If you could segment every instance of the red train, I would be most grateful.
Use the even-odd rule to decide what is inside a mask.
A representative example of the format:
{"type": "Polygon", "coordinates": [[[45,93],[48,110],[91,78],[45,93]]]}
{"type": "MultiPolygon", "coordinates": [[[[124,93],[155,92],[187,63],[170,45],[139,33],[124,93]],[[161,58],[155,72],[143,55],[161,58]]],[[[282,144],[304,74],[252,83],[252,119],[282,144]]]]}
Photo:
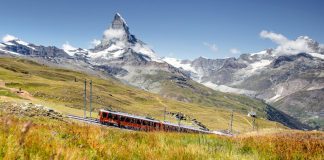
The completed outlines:
{"type": "Polygon", "coordinates": [[[103,110],[103,109],[99,111],[99,121],[101,124],[117,126],[117,127],[130,129],[134,130],[149,131],[157,131],[176,132],[197,133],[209,133],[211,132],[195,128],[188,126],[174,124],[166,122],[163,122],[143,117],[132,115],[126,113],[103,110]]]}

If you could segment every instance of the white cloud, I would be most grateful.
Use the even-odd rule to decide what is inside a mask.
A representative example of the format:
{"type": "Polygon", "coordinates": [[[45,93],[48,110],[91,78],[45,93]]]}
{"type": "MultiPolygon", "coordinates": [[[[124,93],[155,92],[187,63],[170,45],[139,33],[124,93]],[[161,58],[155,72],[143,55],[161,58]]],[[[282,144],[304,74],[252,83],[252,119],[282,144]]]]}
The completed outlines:
{"type": "Polygon", "coordinates": [[[284,35],[264,30],[260,32],[260,37],[262,38],[269,39],[279,45],[275,48],[274,53],[279,55],[282,54],[295,54],[303,52],[307,52],[310,53],[314,52],[318,53],[322,51],[323,51],[323,44],[318,44],[317,42],[306,36],[301,36],[299,37],[295,40],[290,40],[284,36],[284,35]]]}
{"type": "Polygon", "coordinates": [[[13,40],[17,40],[18,38],[12,35],[6,34],[8,35],[5,35],[2,39],[3,42],[8,42],[13,40]]]}
{"type": "Polygon", "coordinates": [[[102,42],[99,40],[95,39],[90,42],[90,43],[92,47],[94,47],[100,44],[102,42]]]}
{"type": "Polygon", "coordinates": [[[69,42],[66,42],[66,43],[62,45],[63,50],[68,51],[75,50],[78,49],[69,44],[69,42]]]}
{"type": "Polygon", "coordinates": [[[219,49],[216,44],[213,44],[205,42],[204,41],[203,45],[209,48],[212,52],[216,53],[220,50],[219,49]]]}
{"type": "Polygon", "coordinates": [[[229,50],[231,52],[229,53],[236,54],[240,54],[241,52],[241,51],[235,48],[233,48],[229,50]]]}
{"type": "Polygon", "coordinates": [[[278,34],[276,33],[263,30],[263,31],[260,32],[260,37],[265,39],[269,39],[278,44],[283,44],[289,41],[288,40],[285,36],[281,35],[283,34],[278,34]]]}
{"type": "Polygon", "coordinates": [[[104,31],[104,39],[108,41],[108,40],[115,39],[121,39],[127,36],[127,33],[122,29],[114,29],[110,28],[104,31]]]}

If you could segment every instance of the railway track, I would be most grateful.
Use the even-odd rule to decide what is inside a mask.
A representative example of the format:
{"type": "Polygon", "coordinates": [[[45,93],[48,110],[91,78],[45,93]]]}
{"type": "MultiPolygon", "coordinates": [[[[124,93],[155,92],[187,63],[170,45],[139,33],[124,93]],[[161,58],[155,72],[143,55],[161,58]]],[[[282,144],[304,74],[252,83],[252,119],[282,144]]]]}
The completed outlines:
{"type": "Polygon", "coordinates": [[[70,115],[67,115],[67,118],[76,120],[87,123],[95,124],[105,126],[101,124],[100,124],[98,120],[96,119],[91,119],[78,116],[72,115],[68,114],[70,115]]]}
{"type": "MultiPolygon", "coordinates": [[[[69,114],[69,115],[66,116],[67,118],[79,121],[85,123],[101,126],[109,127],[113,128],[117,128],[123,130],[129,131],[133,131],[135,130],[125,128],[121,128],[116,126],[108,125],[101,124],[98,119],[91,119],[82,117],[69,114]]],[[[211,132],[211,134],[215,134],[225,136],[232,136],[234,135],[224,133],[217,131],[213,131],[215,132],[211,132]]]]}

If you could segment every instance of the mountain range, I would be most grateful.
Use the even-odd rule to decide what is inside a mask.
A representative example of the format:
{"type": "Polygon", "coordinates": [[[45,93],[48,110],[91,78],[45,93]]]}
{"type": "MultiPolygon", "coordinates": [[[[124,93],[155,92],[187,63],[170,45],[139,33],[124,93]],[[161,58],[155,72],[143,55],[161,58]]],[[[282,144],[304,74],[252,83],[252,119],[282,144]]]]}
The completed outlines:
{"type": "MultiPolygon", "coordinates": [[[[301,50],[290,47],[280,47],[253,53],[243,54],[236,58],[210,59],[202,57],[192,60],[184,60],[168,57],[160,57],[146,44],[130,33],[128,25],[121,15],[117,13],[114,18],[110,27],[105,31],[101,40],[91,49],[77,48],[67,45],[60,48],[53,46],[43,46],[25,42],[15,37],[8,35],[3,43],[0,43],[0,55],[18,56],[34,60],[44,64],[67,68],[105,77],[106,76],[112,77],[126,84],[140,88],[144,90],[162,95],[163,97],[185,102],[191,102],[202,104],[216,105],[217,97],[223,92],[234,94],[240,94],[255,99],[259,99],[269,106],[268,111],[272,113],[272,120],[277,120],[293,128],[302,129],[307,129],[311,128],[320,129],[324,128],[324,79],[324,46],[306,36],[298,37],[295,42],[306,44],[306,48],[301,50]],[[300,124],[297,120],[305,124],[300,124]]],[[[254,107],[242,110],[246,112],[254,107]]]]}

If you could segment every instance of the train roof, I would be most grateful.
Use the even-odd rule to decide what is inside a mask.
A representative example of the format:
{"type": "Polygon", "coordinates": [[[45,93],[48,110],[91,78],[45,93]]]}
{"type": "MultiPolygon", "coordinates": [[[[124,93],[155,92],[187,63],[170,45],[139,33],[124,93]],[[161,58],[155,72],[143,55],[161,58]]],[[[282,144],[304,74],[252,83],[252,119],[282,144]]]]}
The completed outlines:
{"type": "Polygon", "coordinates": [[[132,118],[144,120],[152,122],[156,122],[159,123],[160,121],[149,119],[145,117],[134,115],[122,112],[112,111],[110,111],[102,109],[99,111],[109,112],[114,114],[123,116],[127,117],[131,117],[132,118]]]}
{"type": "MultiPolygon", "coordinates": [[[[177,127],[179,127],[179,125],[174,123],[164,121],[164,122],[162,121],[154,120],[141,116],[134,115],[127,113],[114,111],[104,110],[106,109],[102,109],[99,111],[112,113],[114,114],[132,118],[139,119],[152,122],[158,123],[162,123],[166,125],[177,127]]],[[[211,133],[208,131],[207,131],[193,127],[193,126],[180,125],[180,127],[193,130],[207,133],[211,133]]]]}

